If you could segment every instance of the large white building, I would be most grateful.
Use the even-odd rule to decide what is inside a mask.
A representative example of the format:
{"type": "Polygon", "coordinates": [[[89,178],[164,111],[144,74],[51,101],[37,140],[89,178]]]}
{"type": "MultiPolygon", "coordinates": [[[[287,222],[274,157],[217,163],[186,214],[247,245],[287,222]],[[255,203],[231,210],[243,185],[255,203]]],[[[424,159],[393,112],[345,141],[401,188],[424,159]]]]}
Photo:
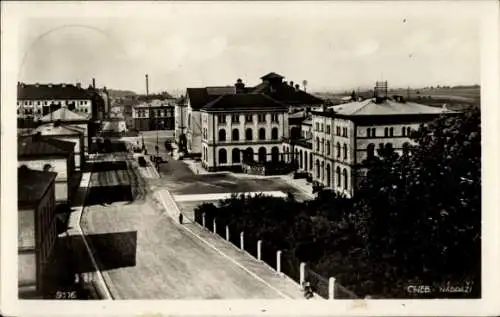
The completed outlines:
{"type": "Polygon", "coordinates": [[[282,161],[280,147],[284,138],[288,137],[288,107],[277,101],[263,94],[254,94],[238,93],[234,94],[223,95],[214,100],[201,108],[201,139],[202,165],[209,170],[238,170],[244,162],[272,162],[277,163],[282,161]]]}
{"type": "Polygon", "coordinates": [[[430,121],[443,114],[454,113],[445,108],[438,108],[405,101],[401,97],[391,98],[387,97],[386,91],[375,88],[376,97],[370,99],[328,107],[313,112],[310,118],[312,125],[312,138],[308,140],[303,139],[287,143],[294,153],[300,169],[311,173],[313,179],[326,187],[347,195],[352,196],[366,172],[366,160],[377,155],[377,149],[390,147],[400,154],[406,151],[411,143],[410,137],[411,131],[417,130],[420,125],[430,121]]]}

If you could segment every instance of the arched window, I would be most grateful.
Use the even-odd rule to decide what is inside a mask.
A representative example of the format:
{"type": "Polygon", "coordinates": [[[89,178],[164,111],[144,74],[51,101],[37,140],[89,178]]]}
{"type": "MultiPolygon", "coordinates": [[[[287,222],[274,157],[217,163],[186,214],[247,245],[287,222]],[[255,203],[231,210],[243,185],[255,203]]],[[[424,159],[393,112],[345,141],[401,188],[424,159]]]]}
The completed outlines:
{"type": "Polygon", "coordinates": [[[247,141],[251,141],[253,138],[253,132],[251,128],[247,128],[245,132],[245,137],[247,141]]]}
{"type": "Polygon", "coordinates": [[[394,134],[394,129],[392,126],[389,130],[389,135],[392,137],[394,134]]]}
{"type": "Polygon", "coordinates": [[[309,169],[312,170],[313,166],[313,159],[312,152],[310,152],[309,155],[309,162],[310,166],[309,164],[309,169]]]}
{"type": "Polygon", "coordinates": [[[341,185],[341,176],[340,167],[337,166],[336,171],[337,187],[340,187],[341,185]]]}
{"type": "Polygon", "coordinates": [[[316,178],[319,179],[320,177],[320,167],[319,160],[316,160],[316,164],[315,162],[316,168],[316,178]]]}
{"type": "Polygon", "coordinates": [[[323,155],[324,151],[324,142],[325,144],[323,137],[321,140],[321,152],[323,155]]]}
{"type": "Polygon", "coordinates": [[[328,155],[328,157],[331,153],[331,148],[330,141],[327,140],[326,143],[326,155],[328,155]]]}
{"type": "Polygon", "coordinates": [[[272,138],[273,140],[277,140],[278,138],[278,128],[274,127],[272,130],[272,138]]]}
{"type": "Polygon", "coordinates": [[[336,145],[337,151],[337,157],[338,159],[341,155],[341,147],[339,142],[338,141],[336,145]]]}
{"type": "Polygon", "coordinates": [[[343,144],[343,158],[346,159],[347,159],[347,144],[343,144]]]}
{"type": "Polygon", "coordinates": [[[348,187],[348,178],[347,171],[344,167],[343,171],[344,185],[344,189],[346,189],[347,191],[348,187]]]}
{"type": "Polygon", "coordinates": [[[226,164],[227,162],[227,151],[224,149],[219,149],[219,164],[226,164]]]}
{"type": "Polygon", "coordinates": [[[387,137],[388,135],[388,131],[389,131],[387,127],[385,128],[384,129],[384,136],[387,137]]]}
{"type": "Polygon", "coordinates": [[[401,130],[401,132],[402,136],[406,136],[407,132],[406,134],[406,127],[402,127],[401,130]]]}
{"type": "Polygon", "coordinates": [[[376,137],[376,128],[371,128],[372,133],[371,131],[371,137],[376,137]]]}
{"type": "Polygon", "coordinates": [[[279,160],[279,148],[275,146],[271,150],[271,158],[272,162],[277,163],[279,160]]]}
{"type": "Polygon", "coordinates": [[[366,133],[367,137],[371,137],[371,128],[367,128],[366,131],[366,133]]]}
{"type": "Polygon", "coordinates": [[[253,162],[254,160],[254,154],[253,149],[249,147],[244,152],[243,156],[244,162],[253,162]]]}
{"type": "Polygon", "coordinates": [[[236,148],[233,148],[232,151],[232,161],[233,165],[235,163],[239,163],[241,162],[240,155],[240,150],[236,148]]]}
{"type": "Polygon", "coordinates": [[[260,128],[259,131],[259,140],[265,140],[266,138],[266,132],[264,128],[260,128]]]}
{"type": "Polygon", "coordinates": [[[219,141],[226,141],[226,133],[225,129],[220,129],[219,132],[219,141]]]}
{"type": "Polygon", "coordinates": [[[304,151],[300,150],[299,155],[299,165],[302,170],[303,168],[303,152],[304,151]]]}
{"type": "Polygon", "coordinates": [[[370,159],[374,157],[375,153],[375,145],[372,143],[370,143],[367,147],[367,158],[370,159]]]}
{"type": "Polygon", "coordinates": [[[407,127],[407,132],[406,133],[408,137],[411,137],[411,127],[407,127]]]}
{"type": "Polygon", "coordinates": [[[237,129],[233,129],[232,132],[232,140],[235,141],[239,141],[239,130],[237,129]]]}
{"type": "Polygon", "coordinates": [[[327,182],[326,180],[327,186],[327,187],[331,187],[331,171],[330,164],[327,164],[326,169],[326,176],[327,182]]]}
{"type": "Polygon", "coordinates": [[[319,137],[316,137],[316,149],[318,153],[320,151],[320,147],[319,143],[320,145],[319,137]]]}
{"type": "Polygon", "coordinates": [[[259,162],[266,162],[266,158],[267,154],[266,152],[266,148],[262,147],[260,147],[258,151],[258,154],[259,162]]]}

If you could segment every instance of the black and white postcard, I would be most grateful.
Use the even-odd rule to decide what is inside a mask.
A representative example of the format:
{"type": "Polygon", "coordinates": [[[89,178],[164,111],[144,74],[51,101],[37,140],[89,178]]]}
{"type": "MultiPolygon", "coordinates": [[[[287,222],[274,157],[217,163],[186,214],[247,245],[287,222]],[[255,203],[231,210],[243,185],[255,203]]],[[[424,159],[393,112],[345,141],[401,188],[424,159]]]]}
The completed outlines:
{"type": "Polygon", "coordinates": [[[495,1],[342,1],[182,2],[2,1],[2,187],[2,316],[51,316],[296,315],[498,315],[499,311],[499,237],[498,188],[499,4],[495,1]]]}

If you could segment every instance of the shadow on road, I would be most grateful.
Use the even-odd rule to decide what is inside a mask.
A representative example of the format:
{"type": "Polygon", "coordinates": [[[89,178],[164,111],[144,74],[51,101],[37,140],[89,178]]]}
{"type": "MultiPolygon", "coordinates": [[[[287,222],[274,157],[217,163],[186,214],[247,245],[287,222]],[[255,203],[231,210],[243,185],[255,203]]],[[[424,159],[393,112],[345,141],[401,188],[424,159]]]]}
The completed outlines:
{"type": "Polygon", "coordinates": [[[111,204],[117,202],[130,202],[134,201],[134,196],[132,193],[132,189],[131,185],[116,185],[114,186],[100,186],[90,187],[88,190],[88,195],[85,204],[86,206],[111,204]]]}
{"type": "Polygon", "coordinates": [[[89,169],[94,173],[105,172],[110,171],[114,171],[127,170],[127,165],[125,161],[117,161],[115,162],[97,162],[89,163],[89,169]]]}

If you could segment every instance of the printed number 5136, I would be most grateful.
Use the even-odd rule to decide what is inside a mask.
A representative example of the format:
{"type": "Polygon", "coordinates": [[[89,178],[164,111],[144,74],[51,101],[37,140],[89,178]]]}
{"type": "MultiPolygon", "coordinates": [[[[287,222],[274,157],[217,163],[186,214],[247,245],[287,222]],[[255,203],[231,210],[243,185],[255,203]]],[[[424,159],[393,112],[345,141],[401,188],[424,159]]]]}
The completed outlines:
{"type": "Polygon", "coordinates": [[[77,299],[77,296],[76,291],[57,291],[56,294],[56,299],[77,299]]]}

